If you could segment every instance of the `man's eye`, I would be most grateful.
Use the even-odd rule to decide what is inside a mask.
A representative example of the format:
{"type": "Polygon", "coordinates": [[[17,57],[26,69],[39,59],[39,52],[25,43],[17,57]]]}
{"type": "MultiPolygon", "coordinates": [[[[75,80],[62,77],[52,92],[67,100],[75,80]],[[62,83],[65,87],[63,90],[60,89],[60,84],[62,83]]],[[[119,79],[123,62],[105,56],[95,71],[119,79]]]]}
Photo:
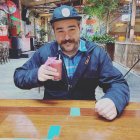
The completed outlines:
{"type": "Polygon", "coordinates": [[[58,32],[58,33],[62,33],[64,31],[61,30],[59,31],[58,32]]]}
{"type": "Polygon", "coordinates": [[[72,28],[69,30],[73,31],[76,29],[74,28],[72,28]]]}

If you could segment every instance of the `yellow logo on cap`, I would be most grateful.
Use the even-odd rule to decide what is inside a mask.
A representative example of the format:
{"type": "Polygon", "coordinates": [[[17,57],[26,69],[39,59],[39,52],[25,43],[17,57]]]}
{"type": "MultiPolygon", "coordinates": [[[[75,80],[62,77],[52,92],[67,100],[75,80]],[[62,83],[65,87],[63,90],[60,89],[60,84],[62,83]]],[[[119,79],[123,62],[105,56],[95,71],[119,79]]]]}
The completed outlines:
{"type": "Polygon", "coordinates": [[[67,8],[63,8],[61,11],[63,16],[65,17],[69,17],[70,15],[70,10],[67,8]]]}

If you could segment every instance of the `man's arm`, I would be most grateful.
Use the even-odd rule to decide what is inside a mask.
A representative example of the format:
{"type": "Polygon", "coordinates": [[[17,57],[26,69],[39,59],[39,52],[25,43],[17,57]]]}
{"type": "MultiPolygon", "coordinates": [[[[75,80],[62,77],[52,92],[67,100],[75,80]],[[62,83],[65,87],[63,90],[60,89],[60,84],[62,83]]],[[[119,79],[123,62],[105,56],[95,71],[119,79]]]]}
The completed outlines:
{"type": "Polygon", "coordinates": [[[16,69],[14,73],[14,81],[16,86],[22,89],[30,89],[36,87],[38,87],[41,83],[42,85],[42,83],[38,81],[38,76],[37,78],[38,70],[41,64],[38,51],[37,51],[24,65],[16,69]]]}
{"type": "MultiPolygon", "coordinates": [[[[44,82],[48,80],[53,80],[54,78],[54,76],[58,76],[59,74],[56,69],[52,68],[53,67],[48,66],[44,63],[47,58],[44,58],[43,55],[47,56],[47,54],[43,54],[37,51],[33,56],[30,60],[26,62],[23,66],[16,69],[14,75],[14,81],[16,86],[22,89],[29,89],[43,85],[44,82]],[[45,59],[41,61],[42,58],[45,59]],[[41,58],[40,56],[41,54],[41,58]]],[[[44,49],[43,52],[44,53],[44,49]]]]}
{"type": "Polygon", "coordinates": [[[102,87],[105,93],[105,94],[97,103],[95,108],[98,113],[107,119],[111,120],[113,119],[122,112],[126,105],[128,104],[130,95],[129,91],[129,87],[128,87],[127,83],[123,77],[123,75],[112,65],[112,61],[111,60],[106,53],[102,50],[100,53],[100,69],[99,67],[100,74],[100,78],[99,83],[100,87],[102,87]]]}

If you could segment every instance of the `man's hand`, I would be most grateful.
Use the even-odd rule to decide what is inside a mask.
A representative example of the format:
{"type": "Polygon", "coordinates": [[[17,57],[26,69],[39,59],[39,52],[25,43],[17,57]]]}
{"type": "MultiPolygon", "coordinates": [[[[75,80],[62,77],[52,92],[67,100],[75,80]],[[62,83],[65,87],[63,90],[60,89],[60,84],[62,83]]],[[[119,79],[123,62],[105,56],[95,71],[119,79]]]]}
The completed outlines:
{"type": "Polygon", "coordinates": [[[103,98],[103,99],[98,100],[96,104],[95,105],[95,110],[98,114],[102,116],[108,120],[113,120],[117,115],[117,111],[114,103],[111,99],[107,98],[103,98]]]}
{"type": "Polygon", "coordinates": [[[49,66],[47,66],[44,64],[45,65],[41,65],[38,71],[38,80],[43,82],[49,80],[53,80],[54,78],[54,76],[59,76],[59,74],[56,69],[49,66]]]}

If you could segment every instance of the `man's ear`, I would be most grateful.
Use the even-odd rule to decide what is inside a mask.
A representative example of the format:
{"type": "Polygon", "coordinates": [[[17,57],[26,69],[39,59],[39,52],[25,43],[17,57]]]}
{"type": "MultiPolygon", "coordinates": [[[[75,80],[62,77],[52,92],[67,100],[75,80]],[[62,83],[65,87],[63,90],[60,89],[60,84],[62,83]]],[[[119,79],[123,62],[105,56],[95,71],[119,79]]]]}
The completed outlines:
{"type": "Polygon", "coordinates": [[[56,38],[54,29],[52,29],[51,35],[55,37],[56,38]]]}
{"type": "Polygon", "coordinates": [[[56,30],[52,29],[52,34],[55,35],[55,31],[56,30]]]}
{"type": "Polygon", "coordinates": [[[78,25],[80,32],[82,28],[82,22],[80,21],[82,20],[78,21],[78,25]]]}
{"type": "Polygon", "coordinates": [[[79,30],[82,31],[82,28],[81,21],[78,26],[79,26],[79,30]]]}

